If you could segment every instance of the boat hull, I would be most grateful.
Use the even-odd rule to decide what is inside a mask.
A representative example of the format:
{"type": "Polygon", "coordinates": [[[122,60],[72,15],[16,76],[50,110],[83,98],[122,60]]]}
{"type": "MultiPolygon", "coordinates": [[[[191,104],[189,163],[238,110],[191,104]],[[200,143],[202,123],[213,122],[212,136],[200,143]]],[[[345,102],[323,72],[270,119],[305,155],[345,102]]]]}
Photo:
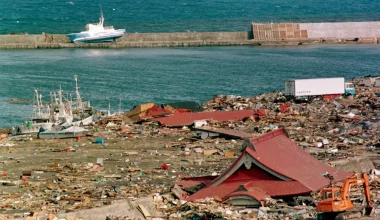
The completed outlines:
{"type": "Polygon", "coordinates": [[[38,137],[41,139],[58,139],[71,138],[75,138],[82,135],[85,132],[68,132],[60,131],[58,132],[43,132],[39,133],[38,137]]]}
{"type": "Polygon", "coordinates": [[[38,137],[41,139],[48,139],[53,138],[55,139],[72,138],[78,137],[84,134],[87,130],[80,127],[79,127],[74,126],[69,128],[61,130],[60,129],[60,128],[55,127],[50,130],[43,132],[38,133],[38,137]]]}
{"type": "Polygon", "coordinates": [[[17,126],[13,129],[12,134],[15,135],[31,134],[35,134],[39,132],[41,127],[42,129],[47,130],[51,129],[54,123],[33,123],[28,125],[28,123],[17,126]]]}
{"type": "Polygon", "coordinates": [[[91,33],[85,32],[68,34],[68,36],[72,42],[77,43],[96,43],[109,42],[113,42],[118,38],[122,37],[124,35],[125,31],[124,29],[121,29],[110,32],[105,32],[91,33]]]}
{"type": "Polygon", "coordinates": [[[70,123],[74,126],[85,126],[90,125],[93,121],[93,117],[92,115],[88,117],[81,120],[70,123]]]}

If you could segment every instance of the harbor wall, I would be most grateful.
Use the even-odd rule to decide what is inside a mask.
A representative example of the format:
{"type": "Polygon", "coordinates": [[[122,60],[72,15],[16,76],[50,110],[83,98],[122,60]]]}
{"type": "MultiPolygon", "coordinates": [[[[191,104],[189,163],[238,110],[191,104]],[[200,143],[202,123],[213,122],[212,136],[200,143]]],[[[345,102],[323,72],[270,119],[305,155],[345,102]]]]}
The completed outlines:
{"type": "Polygon", "coordinates": [[[44,33],[37,35],[0,35],[0,49],[24,49],[47,48],[121,48],[144,47],[185,47],[208,46],[258,45],[292,45],[324,43],[379,43],[380,37],[380,21],[372,22],[347,22],[325,23],[252,23],[252,31],[232,32],[195,32],[173,33],[128,33],[123,36],[112,43],[80,44],[71,43],[66,34],[54,34],[44,33]]]}
{"type": "Polygon", "coordinates": [[[227,40],[234,41],[239,41],[252,39],[252,35],[251,32],[188,32],[184,33],[143,33],[127,34],[118,40],[121,42],[128,42],[151,41],[158,42],[167,41],[181,41],[179,42],[188,41],[229,41],[227,40]]]}
{"type": "Polygon", "coordinates": [[[244,41],[248,41],[252,39],[252,33],[248,31],[249,32],[210,32],[170,33],[129,33],[118,39],[117,39],[115,43],[82,44],[73,44],[67,36],[63,34],[47,34],[43,33],[39,35],[0,35],[0,48],[4,49],[23,48],[105,48],[109,47],[112,48],[135,47],[166,47],[189,46],[204,46],[227,45],[234,45],[249,44],[244,41]]]}
{"type": "Polygon", "coordinates": [[[255,40],[277,40],[300,39],[352,39],[357,38],[364,39],[373,38],[373,40],[377,40],[374,38],[380,38],[380,21],[374,21],[372,22],[345,22],[323,23],[252,23],[252,29],[253,35],[255,40]]]}

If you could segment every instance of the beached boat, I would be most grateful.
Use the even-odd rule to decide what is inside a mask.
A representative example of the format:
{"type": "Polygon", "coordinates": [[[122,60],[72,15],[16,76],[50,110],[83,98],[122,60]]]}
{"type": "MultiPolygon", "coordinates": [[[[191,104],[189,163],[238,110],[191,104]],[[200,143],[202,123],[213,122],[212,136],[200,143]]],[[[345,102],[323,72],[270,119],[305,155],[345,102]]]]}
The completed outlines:
{"type": "Polygon", "coordinates": [[[43,132],[39,132],[38,135],[39,138],[44,139],[54,138],[58,139],[69,138],[74,138],[83,135],[87,130],[81,127],[75,126],[71,126],[67,128],[65,127],[57,126],[55,126],[51,128],[50,129],[43,132]]]}
{"type": "Polygon", "coordinates": [[[37,90],[35,90],[34,93],[34,99],[33,112],[29,120],[26,121],[22,124],[15,127],[13,127],[12,133],[13,135],[32,134],[39,133],[40,129],[47,130],[51,128],[53,126],[54,122],[53,122],[51,117],[50,116],[50,109],[49,105],[44,106],[42,103],[42,95],[39,94],[37,90]]]}
{"type": "Polygon", "coordinates": [[[125,29],[116,29],[115,30],[113,26],[104,26],[104,19],[102,11],[101,10],[101,15],[97,24],[87,24],[85,28],[86,30],[79,33],[74,33],[68,34],[68,36],[72,42],[77,43],[95,43],[108,42],[112,42],[124,35],[125,31],[125,29]]]}
{"type": "Polygon", "coordinates": [[[53,125],[59,125],[68,127],[73,125],[74,126],[84,126],[89,125],[93,123],[93,113],[95,110],[91,107],[89,102],[84,102],[81,97],[79,91],[77,76],[74,74],[75,86],[76,100],[72,101],[72,99],[65,98],[62,93],[62,89],[60,88],[57,93],[50,93],[51,101],[49,104],[45,105],[42,104],[42,95],[39,94],[37,90],[35,90],[34,100],[33,105],[33,112],[29,120],[25,121],[24,123],[13,128],[12,135],[35,134],[41,131],[50,130],[53,125]]]}
{"type": "Polygon", "coordinates": [[[51,128],[54,124],[48,119],[41,119],[35,118],[37,119],[32,119],[24,123],[13,128],[12,133],[14,135],[31,134],[35,134],[39,132],[42,127],[43,130],[47,130],[51,128]]]}
{"type": "Polygon", "coordinates": [[[74,118],[72,123],[71,124],[75,126],[85,126],[89,125],[93,123],[93,115],[91,115],[83,119],[80,119],[74,118]]]}

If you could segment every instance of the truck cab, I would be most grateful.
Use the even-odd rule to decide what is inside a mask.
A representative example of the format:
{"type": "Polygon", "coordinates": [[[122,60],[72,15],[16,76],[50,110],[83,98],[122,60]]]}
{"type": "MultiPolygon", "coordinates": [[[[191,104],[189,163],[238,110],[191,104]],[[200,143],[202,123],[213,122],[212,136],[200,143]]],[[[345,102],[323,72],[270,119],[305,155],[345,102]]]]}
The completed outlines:
{"type": "Polygon", "coordinates": [[[356,95],[355,88],[353,84],[354,83],[345,83],[345,94],[346,96],[350,96],[350,95],[354,96],[356,95]]]}

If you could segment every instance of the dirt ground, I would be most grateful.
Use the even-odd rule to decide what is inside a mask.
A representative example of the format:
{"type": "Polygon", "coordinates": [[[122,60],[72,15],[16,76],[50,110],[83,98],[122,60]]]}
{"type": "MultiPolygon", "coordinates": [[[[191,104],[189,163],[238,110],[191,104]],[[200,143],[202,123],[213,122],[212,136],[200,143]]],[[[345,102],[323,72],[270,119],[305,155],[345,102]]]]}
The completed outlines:
{"type": "MultiPolygon", "coordinates": [[[[0,213],[21,217],[25,213],[43,211],[54,213],[61,213],[72,212],[79,209],[85,209],[107,205],[118,200],[124,200],[128,198],[132,200],[168,190],[175,180],[187,176],[210,175],[214,172],[222,172],[235,158],[226,159],[222,154],[207,156],[184,149],[184,138],[188,144],[194,135],[188,130],[179,131],[169,130],[169,134],[154,134],[154,132],[145,132],[145,134],[135,134],[132,138],[118,137],[118,132],[110,129],[103,129],[98,132],[92,132],[96,136],[84,137],[78,140],[74,139],[50,139],[44,140],[38,139],[34,136],[16,136],[0,143],[1,181],[0,191],[3,199],[0,213]],[[94,143],[97,138],[104,138],[105,144],[94,143]],[[96,165],[96,158],[102,158],[103,166],[96,165]],[[170,168],[165,170],[160,167],[165,164],[170,168]]],[[[215,148],[216,144],[221,149],[238,153],[243,141],[227,140],[218,138],[198,142],[194,146],[201,144],[203,148],[215,148]]]]}

